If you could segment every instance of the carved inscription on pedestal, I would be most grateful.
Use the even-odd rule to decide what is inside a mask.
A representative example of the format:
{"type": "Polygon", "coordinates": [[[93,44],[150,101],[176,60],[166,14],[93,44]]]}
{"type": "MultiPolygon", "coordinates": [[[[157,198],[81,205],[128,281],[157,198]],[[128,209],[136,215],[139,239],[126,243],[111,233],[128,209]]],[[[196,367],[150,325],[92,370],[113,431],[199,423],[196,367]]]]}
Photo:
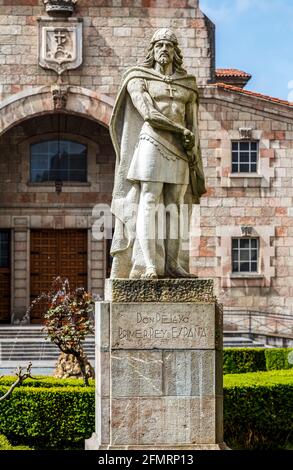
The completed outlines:
{"type": "Polygon", "coordinates": [[[215,345],[214,324],[215,326],[215,310],[214,305],[190,304],[138,304],[133,303],[129,304],[112,304],[112,348],[123,349],[213,349],[215,345]]]}

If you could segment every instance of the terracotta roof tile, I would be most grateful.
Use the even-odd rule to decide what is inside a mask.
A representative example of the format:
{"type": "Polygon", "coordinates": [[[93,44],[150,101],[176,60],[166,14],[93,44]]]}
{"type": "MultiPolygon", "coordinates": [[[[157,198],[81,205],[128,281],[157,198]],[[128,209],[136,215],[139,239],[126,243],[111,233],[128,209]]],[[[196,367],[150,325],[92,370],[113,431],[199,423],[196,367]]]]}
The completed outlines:
{"type": "Polygon", "coordinates": [[[236,69],[230,69],[223,68],[219,69],[216,69],[215,74],[216,72],[216,77],[236,77],[251,78],[251,76],[250,74],[240,70],[236,69]]]}
{"type": "Polygon", "coordinates": [[[255,97],[272,102],[283,105],[293,107],[293,102],[291,102],[284,100],[272,97],[271,96],[247,90],[246,90],[242,88],[227,84],[223,83],[216,83],[216,86],[220,88],[225,89],[228,91],[232,91],[246,95],[255,97]]]}

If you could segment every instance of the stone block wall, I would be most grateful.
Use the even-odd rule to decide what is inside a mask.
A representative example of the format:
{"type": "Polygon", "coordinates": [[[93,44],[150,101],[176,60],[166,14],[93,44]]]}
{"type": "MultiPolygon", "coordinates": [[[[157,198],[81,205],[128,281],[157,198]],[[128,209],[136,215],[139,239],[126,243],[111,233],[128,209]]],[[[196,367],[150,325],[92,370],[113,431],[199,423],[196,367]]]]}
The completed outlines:
{"type": "MultiPolygon", "coordinates": [[[[172,27],[177,35],[185,58],[184,63],[189,72],[193,73],[198,77],[199,83],[205,83],[213,77],[215,56],[214,39],[214,25],[200,12],[197,0],[78,0],[75,16],[83,19],[83,38],[84,46],[82,66],[63,75],[66,83],[79,86],[110,95],[115,95],[125,69],[144,59],[150,38],[156,29],[162,27],[172,27]]],[[[38,64],[38,17],[46,16],[45,8],[42,0],[0,0],[0,100],[26,88],[52,84],[56,82],[56,73],[41,68],[38,64]]]]}
{"type": "Polygon", "coordinates": [[[292,264],[293,247],[292,188],[293,166],[293,124],[290,109],[261,100],[253,99],[249,97],[218,90],[213,86],[203,89],[200,110],[201,144],[208,191],[201,201],[200,212],[200,244],[193,249],[191,262],[192,268],[199,276],[217,278],[217,292],[225,307],[240,309],[263,310],[274,313],[292,313],[293,299],[293,269],[292,264]],[[241,226],[253,226],[253,236],[259,237],[260,243],[260,276],[231,277],[232,264],[231,237],[241,237],[241,226]],[[240,140],[239,128],[252,128],[252,138],[259,141],[259,177],[240,178],[231,176],[231,140],[240,140]]]}

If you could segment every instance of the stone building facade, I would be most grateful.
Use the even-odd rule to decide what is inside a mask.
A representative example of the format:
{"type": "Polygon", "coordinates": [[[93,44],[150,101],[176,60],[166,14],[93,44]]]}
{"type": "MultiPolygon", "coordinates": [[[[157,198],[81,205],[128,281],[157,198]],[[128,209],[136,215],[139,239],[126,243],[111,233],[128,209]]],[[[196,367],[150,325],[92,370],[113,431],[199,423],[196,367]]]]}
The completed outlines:
{"type": "MultiPolygon", "coordinates": [[[[293,223],[292,212],[293,190],[293,109],[291,103],[244,90],[250,75],[232,69],[215,71],[215,27],[201,11],[198,0],[78,0],[71,16],[50,16],[45,8],[57,4],[74,6],[72,0],[0,0],[0,322],[17,323],[23,319],[27,307],[40,290],[45,289],[54,275],[68,276],[74,285],[82,285],[103,296],[104,279],[109,271],[108,241],[93,238],[92,227],[96,220],[94,209],[96,204],[111,202],[115,160],[108,127],[115,96],[124,70],[136,64],[145,56],[148,43],[155,29],[170,26],[178,36],[187,70],[197,76],[200,93],[200,136],[208,190],[194,214],[190,263],[192,272],[202,277],[215,278],[216,291],[227,310],[250,309],[281,314],[291,314],[293,305],[293,223]],[[54,152],[62,160],[53,177],[52,167],[45,169],[47,160],[53,161],[54,152]],[[69,157],[70,152],[79,154],[80,167],[75,168],[69,157]],[[65,68],[58,80],[58,67],[65,68]]],[[[29,320],[33,324],[42,320],[36,311],[29,320]]]]}

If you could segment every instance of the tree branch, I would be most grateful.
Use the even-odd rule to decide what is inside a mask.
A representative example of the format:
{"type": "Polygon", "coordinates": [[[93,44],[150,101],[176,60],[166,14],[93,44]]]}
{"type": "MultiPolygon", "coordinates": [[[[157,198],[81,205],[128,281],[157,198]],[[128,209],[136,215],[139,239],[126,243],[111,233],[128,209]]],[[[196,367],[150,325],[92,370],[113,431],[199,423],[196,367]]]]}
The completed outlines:
{"type": "MultiPolygon", "coordinates": [[[[30,362],[27,367],[25,373],[23,373],[23,367],[18,367],[16,374],[17,378],[15,382],[13,383],[9,389],[4,395],[0,397],[0,402],[8,398],[16,387],[22,385],[23,382],[28,378],[33,378],[31,375],[31,371],[32,363],[30,362]]],[[[4,376],[0,377],[3,378],[3,377],[4,376]]]]}

